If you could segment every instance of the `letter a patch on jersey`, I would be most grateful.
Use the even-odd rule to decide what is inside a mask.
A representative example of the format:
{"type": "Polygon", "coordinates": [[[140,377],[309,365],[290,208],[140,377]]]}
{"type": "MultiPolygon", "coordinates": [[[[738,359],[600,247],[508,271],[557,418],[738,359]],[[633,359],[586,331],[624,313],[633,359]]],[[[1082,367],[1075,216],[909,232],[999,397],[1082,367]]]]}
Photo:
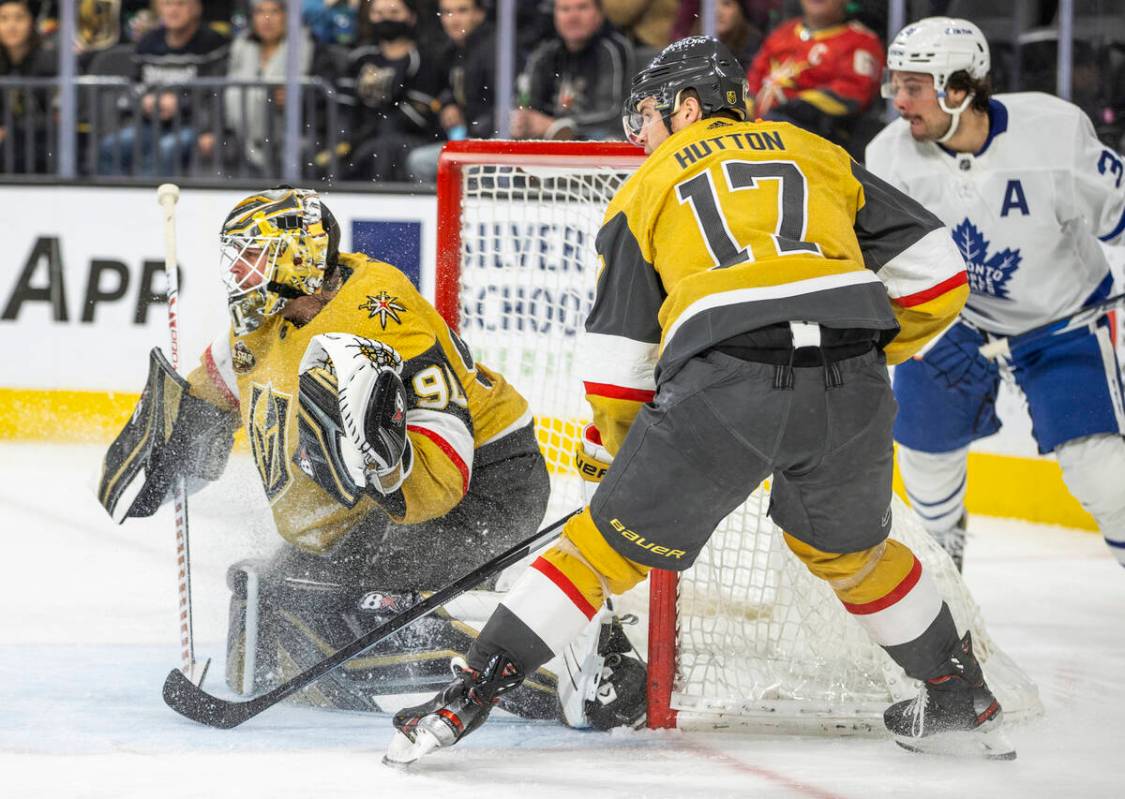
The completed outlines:
{"type": "Polygon", "coordinates": [[[291,397],[275,392],[269,384],[265,386],[255,383],[252,388],[248,430],[252,457],[260,475],[267,498],[272,503],[285,490],[291,479],[287,458],[287,416],[291,397]]]}
{"type": "Polygon", "coordinates": [[[1019,180],[1008,180],[1005,190],[1000,217],[1006,217],[1013,210],[1019,210],[1023,216],[1029,216],[1030,212],[1022,184],[1019,180]]]}

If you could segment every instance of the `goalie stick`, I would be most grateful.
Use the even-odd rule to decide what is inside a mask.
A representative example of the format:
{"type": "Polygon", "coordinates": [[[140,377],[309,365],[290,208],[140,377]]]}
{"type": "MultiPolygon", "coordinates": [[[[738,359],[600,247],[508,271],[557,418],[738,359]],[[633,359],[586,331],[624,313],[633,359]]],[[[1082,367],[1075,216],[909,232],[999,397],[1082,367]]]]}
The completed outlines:
{"type": "Polygon", "coordinates": [[[314,682],[322,676],[403,628],[428,615],[489,577],[514,564],[534,550],[558,537],[564,523],[581,510],[575,510],[445,587],[437,591],[378,627],[366,633],[326,658],[273,689],[257,697],[242,701],[225,700],[208,694],[195,684],[181,670],[172,670],[166,678],[163,689],[164,702],[172,709],[190,720],[216,728],[229,729],[239,725],[314,682]]]}
{"type": "Polygon", "coordinates": [[[984,357],[993,360],[999,357],[1010,357],[1013,350],[1050,336],[1066,333],[1083,327],[1093,322],[1105,313],[1125,305],[1125,293],[1115,295],[1089,307],[1039,326],[1020,334],[995,339],[981,346],[979,350],[984,357]]]}
{"type": "MultiPolygon", "coordinates": [[[[183,476],[178,476],[172,485],[179,597],[178,601],[181,651],[181,670],[188,680],[197,685],[202,685],[211,659],[201,664],[195,661],[193,635],[187,495],[183,476]]],[[[163,210],[164,256],[167,290],[168,323],[170,340],[170,361],[172,368],[178,372],[179,363],[178,308],[178,261],[176,253],[175,209],[180,193],[179,187],[166,182],[157,188],[157,199],[163,210]]]]}

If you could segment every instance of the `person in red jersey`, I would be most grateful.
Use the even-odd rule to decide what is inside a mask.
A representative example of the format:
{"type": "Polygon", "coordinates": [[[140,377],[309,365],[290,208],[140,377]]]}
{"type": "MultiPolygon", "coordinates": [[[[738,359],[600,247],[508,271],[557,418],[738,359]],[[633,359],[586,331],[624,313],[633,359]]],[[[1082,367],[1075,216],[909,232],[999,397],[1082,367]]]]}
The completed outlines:
{"type": "Polygon", "coordinates": [[[877,35],[859,22],[847,21],[846,0],[801,0],[802,16],[781,23],[764,41],[747,74],[753,115],[760,118],[790,122],[845,146],[849,143],[856,121],[870,107],[877,96],[885,59],[885,51],[877,35]]]}

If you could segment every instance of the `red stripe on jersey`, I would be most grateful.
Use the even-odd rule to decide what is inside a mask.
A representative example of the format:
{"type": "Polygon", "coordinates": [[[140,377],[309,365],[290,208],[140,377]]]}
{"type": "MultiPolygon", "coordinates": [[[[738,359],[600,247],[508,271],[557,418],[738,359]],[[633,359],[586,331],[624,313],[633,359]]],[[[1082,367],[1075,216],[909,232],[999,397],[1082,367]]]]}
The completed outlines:
{"type": "Polygon", "coordinates": [[[607,398],[629,400],[646,403],[652,400],[655,394],[654,390],[630,388],[608,384],[584,381],[586,393],[607,398]]]}
{"type": "Polygon", "coordinates": [[[933,299],[967,282],[967,272],[961,271],[956,275],[941,282],[936,285],[918,292],[893,299],[895,303],[901,307],[912,307],[933,299]]]}
{"type": "Polygon", "coordinates": [[[416,432],[426,437],[435,443],[438,447],[450,460],[460,472],[462,480],[462,492],[467,494],[470,476],[468,467],[452,445],[437,433],[427,428],[416,425],[407,425],[407,431],[416,432]]]}
{"type": "Polygon", "coordinates": [[[209,345],[204,352],[203,359],[207,373],[214,385],[216,386],[231,405],[237,408],[239,405],[239,401],[225,381],[220,372],[212,354],[211,346],[209,345]]]}
{"type": "Polygon", "coordinates": [[[530,565],[552,581],[575,605],[588,619],[592,619],[597,612],[596,608],[588,601],[570,579],[553,564],[542,557],[540,557],[530,565]]]}
{"type": "Polygon", "coordinates": [[[869,615],[885,609],[895,604],[909,593],[919,581],[922,573],[922,565],[915,555],[911,570],[895,588],[887,594],[880,598],[866,603],[857,604],[843,603],[846,610],[853,615],[869,615]]]}

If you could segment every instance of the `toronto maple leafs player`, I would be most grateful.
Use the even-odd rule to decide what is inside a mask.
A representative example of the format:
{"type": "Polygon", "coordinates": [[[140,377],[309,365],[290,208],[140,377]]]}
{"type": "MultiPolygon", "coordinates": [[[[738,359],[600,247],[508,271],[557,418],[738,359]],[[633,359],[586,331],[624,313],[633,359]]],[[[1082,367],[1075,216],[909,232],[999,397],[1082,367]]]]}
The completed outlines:
{"type": "Polygon", "coordinates": [[[901,407],[895,428],[902,474],[911,500],[929,528],[959,564],[964,542],[964,503],[968,450],[971,442],[1001,428],[994,408],[1002,368],[1008,369],[1026,398],[1039,451],[1056,455],[1069,490],[1094,517],[1114,555],[1125,566],[1125,448],[1121,374],[1114,350],[1111,320],[1103,316],[1083,329],[1047,336],[1012,352],[1001,366],[980,356],[979,347],[992,338],[1017,334],[1075,312],[1110,296],[1113,280],[1099,241],[1121,245],[1125,226],[1125,170],[1121,157],[1098,142],[1090,122],[1076,106],[1044,93],[990,94],[988,43],[975,25],[963,19],[928,18],[905,27],[888,48],[889,81],[883,90],[901,116],[873,139],[866,152],[867,169],[919,200],[951,228],[966,262],[972,292],[961,317],[927,353],[897,367],[894,388],[901,407]]]}

